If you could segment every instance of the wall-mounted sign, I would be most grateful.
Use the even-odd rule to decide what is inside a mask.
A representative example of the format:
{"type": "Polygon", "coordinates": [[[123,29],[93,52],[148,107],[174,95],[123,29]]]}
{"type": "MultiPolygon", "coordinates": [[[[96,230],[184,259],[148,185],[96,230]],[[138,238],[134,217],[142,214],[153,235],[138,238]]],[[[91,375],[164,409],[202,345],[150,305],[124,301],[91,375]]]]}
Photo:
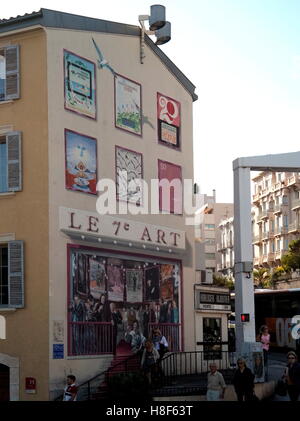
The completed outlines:
{"type": "Polygon", "coordinates": [[[53,359],[64,359],[64,344],[53,344],[53,359]]]}
{"type": "Polygon", "coordinates": [[[106,215],[101,216],[97,213],[62,207],[59,207],[59,228],[68,235],[79,234],[101,238],[105,238],[112,239],[117,242],[118,240],[139,243],[142,245],[155,247],[181,250],[185,250],[185,231],[150,224],[131,220],[123,219],[114,216],[106,215]]]}
{"type": "Polygon", "coordinates": [[[26,377],[25,380],[25,392],[29,394],[35,394],[36,392],[36,379],[32,377],[26,377]]]}
{"type": "Polygon", "coordinates": [[[199,309],[214,310],[231,310],[230,301],[230,294],[218,293],[205,291],[198,291],[199,295],[198,302],[198,307],[199,309]]]}

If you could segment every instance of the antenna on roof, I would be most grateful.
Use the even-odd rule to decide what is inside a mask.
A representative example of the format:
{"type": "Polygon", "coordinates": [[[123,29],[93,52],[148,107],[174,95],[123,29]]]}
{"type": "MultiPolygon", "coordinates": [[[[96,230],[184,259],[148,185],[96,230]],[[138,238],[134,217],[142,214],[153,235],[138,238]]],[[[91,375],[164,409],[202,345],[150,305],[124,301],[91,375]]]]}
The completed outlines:
{"type": "Polygon", "coordinates": [[[162,5],[153,5],[150,7],[151,13],[150,15],[139,15],[138,19],[141,26],[141,32],[140,55],[140,61],[142,65],[145,57],[144,44],[145,34],[150,35],[155,35],[157,39],[155,43],[157,45],[161,45],[167,43],[171,38],[171,23],[165,20],[165,7],[162,5]],[[145,21],[149,21],[149,30],[146,30],[145,25],[145,21]]]}

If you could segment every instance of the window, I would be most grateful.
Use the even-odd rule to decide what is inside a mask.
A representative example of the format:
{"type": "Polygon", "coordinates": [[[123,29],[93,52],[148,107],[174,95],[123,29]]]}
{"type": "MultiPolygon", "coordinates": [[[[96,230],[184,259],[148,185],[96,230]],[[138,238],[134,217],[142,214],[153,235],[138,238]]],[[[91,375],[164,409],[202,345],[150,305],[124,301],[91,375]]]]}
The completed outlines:
{"type": "Polygon", "coordinates": [[[288,198],[285,194],[283,197],[282,195],[282,204],[283,204],[287,205],[288,203],[288,198]]]}
{"type": "Polygon", "coordinates": [[[24,307],[24,285],[23,242],[21,241],[11,241],[7,243],[0,243],[0,308],[5,307],[20,308],[24,307]]]}
{"type": "Polygon", "coordinates": [[[215,229],[215,224],[205,224],[205,229],[215,229]]]}
{"type": "Polygon", "coordinates": [[[4,47],[0,47],[0,101],[10,100],[19,98],[19,47],[15,45],[4,47]]]}
{"type": "Polygon", "coordinates": [[[215,239],[205,239],[205,243],[208,245],[215,245],[215,239]]]}
{"type": "Polygon", "coordinates": [[[19,191],[23,189],[21,184],[22,180],[21,171],[21,132],[11,132],[6,134],[6,136],[0,136],[0,193],[19,191]]]}
{"type": "Polygon", "coordinates": [[[288,215],[283,215],[283,225],[284,227],[288,227],[288,215]]]}
{"type": "Polygon", "coordinates": [[[159,189],[159,210],[164,211],[175,214],[182,214],[182,171],[181,167],[172,163],[164,161],[158,160],[158,167],[159,189]]]}

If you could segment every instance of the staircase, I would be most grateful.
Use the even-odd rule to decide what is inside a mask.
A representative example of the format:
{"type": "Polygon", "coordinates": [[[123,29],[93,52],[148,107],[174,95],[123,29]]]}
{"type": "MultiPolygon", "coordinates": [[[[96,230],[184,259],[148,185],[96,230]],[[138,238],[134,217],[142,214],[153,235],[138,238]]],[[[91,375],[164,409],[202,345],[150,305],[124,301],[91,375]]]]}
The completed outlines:
{"type": "Polygon", "coordinates": [[[97,392],[92,395],[92,400],[99,400],[107,398],[108,390],[108,382],[114,375],[118,375],[124,373],[133,373],[140,372],[140,355],[132,354],[131,346],[123,340],[117,346],[115,355],[112,361],[110,366],[105,373],[104,378],[97,390],[97,392]]]}

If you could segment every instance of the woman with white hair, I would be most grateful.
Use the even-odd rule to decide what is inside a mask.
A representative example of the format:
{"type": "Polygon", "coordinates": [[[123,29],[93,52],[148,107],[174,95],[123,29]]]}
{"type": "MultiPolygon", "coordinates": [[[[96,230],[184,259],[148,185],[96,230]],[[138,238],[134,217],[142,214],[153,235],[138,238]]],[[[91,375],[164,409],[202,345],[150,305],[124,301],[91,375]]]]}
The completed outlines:
{"type": "Polygon", "coordinates": [[[254,396],[254,375],[251,371],[246,365],[246,362],[244,358],[240,357],[237,361],[237,366],[238,366],[233,378],[233,383],[234,387],[237,397],[238,401],[249,401],[253,400],[254,396]]]}

